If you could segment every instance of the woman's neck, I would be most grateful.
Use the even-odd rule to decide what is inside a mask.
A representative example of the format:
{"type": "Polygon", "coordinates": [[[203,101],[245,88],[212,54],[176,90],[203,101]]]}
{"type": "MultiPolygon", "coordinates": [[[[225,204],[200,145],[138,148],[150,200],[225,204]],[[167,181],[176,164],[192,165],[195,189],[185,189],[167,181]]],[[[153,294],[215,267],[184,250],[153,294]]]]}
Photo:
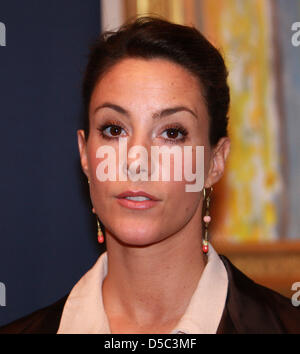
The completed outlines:
{"type": "Polygon", "coordinates": [[[145,327],[160,323],[168,323],[180,318],[184,313],[192,295],[196,288],[206,263],[206,258],[201,251],[201,226],[197,223],[190,222],[181,231],[160,242],[144,247],[126,247],[110,235],[107,235],[108,267],[108,274],[104,280],[102,288],[104,307],[109,319],[114,319],[118,318],[124,322],[129,321],[138,326],[145,327]]]}

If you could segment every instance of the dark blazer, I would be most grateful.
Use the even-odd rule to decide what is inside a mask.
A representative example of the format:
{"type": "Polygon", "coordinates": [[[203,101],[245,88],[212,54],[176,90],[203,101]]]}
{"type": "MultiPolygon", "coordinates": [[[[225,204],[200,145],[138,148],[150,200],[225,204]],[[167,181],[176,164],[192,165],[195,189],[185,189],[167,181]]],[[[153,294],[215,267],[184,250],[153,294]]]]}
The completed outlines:
{"type": "MultiPolygon", "coordinates": [[[[221,258],[227,270],[229,281],[228,292],[225,306],[217,332],[219,334],[229,334],[274,333],[296,333],[300,334],[300,307],[294,307],[289,299],[265,287],[255,283],[235,267],[226,257],[221,255],[221,258]]],[[[55,334],[58,330],[63,308],[68,296],[67,295],[55,303],[0,328],[0,334],[9,333],[17,334],[24,333],[42,333],[55,334]]]]}

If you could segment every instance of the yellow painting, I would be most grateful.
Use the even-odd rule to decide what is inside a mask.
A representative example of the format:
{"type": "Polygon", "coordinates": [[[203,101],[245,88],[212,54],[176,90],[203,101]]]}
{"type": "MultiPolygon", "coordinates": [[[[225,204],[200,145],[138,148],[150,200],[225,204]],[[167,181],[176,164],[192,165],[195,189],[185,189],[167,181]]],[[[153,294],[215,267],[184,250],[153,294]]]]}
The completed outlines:
{"type": "Polygon", "coordinates": [[[280,169],[280,148],[279,125],[275,99],[275,82],[273,70],[273,59],[271,29],[271,9],[268,1],[254,0],[224,0],[216,1],[206,0],[201,2],[203,7],[203,30],[210,40],[223,52],[229,71],[229,81],[231,92],[231,101],[229,131],[232,143],[232,147],[226,175],[224,199],[226,207],[223,214],[224,222],[219,224],[217,232],[219,236],[234,242],[247,241],[264,241],[277,239],[279,235],[278,205],[281,195],[282,185],[280,169]]]}

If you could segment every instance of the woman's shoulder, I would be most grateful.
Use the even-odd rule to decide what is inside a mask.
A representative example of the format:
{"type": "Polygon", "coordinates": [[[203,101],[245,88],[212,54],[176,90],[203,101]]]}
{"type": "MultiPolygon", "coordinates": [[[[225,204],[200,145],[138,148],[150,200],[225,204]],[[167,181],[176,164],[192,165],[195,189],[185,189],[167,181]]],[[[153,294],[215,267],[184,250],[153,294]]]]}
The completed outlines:
{"type": "Polygon", "coordinates": [[[291,300],[276,292],[264,286],[257,284],[238,269],[224,256],[220,255],[221,258],[226,268],[229,280],[228,291],[226,306],[227,313],[237,332],[242,333],[300,333],[300,308],[293,306],[291,300]]]}
{"type": "Polygon", "coordinates": [[[68,294],[54,303],[46,307],[40,309],[32,313],[10,323],[4,326],[0,327],[0,334],[43,334],[41,333],[53,334],[57,333],[59,325],[65,302],[67,301],[68,294]]]}

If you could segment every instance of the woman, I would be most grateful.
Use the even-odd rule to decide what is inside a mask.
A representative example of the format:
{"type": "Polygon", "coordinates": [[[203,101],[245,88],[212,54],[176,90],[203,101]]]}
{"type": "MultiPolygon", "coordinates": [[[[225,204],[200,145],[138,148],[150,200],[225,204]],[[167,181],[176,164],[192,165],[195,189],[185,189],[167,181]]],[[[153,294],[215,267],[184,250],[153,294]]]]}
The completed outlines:
{"type": "Polygon", "coordinates": [[[210,222],[209,205],[213,185],[222,177],[230,146],[227,130],[229,95],[227,72],[221,54],[195,29],[175,24],[159,19],[145,17],[123,26],[118,31],[103,34],[92,47],[83,85],[83,97],[86,119],[85,130],[78,130],[78,143],[82,168],[89,182],[93,212],[97,215],[99,243],[104,240],[98,217],[105,228],[106,252],[101,255],[92,269],[84,275],[68,295],[54,304],[2,328],[1,333],[300,333],[300,310],[292,305],[290,300],[253,282],[233,266],[226,257],[218,255],[207,240],[207,230],[210,222]],[[198,149],[204,146],[204,159],[201,188],[191,191],[192,178],[175,179],[175,173],[198,170],[198,149]],[[191,153],[180,160],[170,157],[170,166],[162,159],[147,159],[152,151],[163,146],[191,153]],[[169,179],[161,176],[168,170],[175,172],[169,179]],[[158,173],[159,179],[149,178],[158,173]],[[191,145],[193,150],[183,149],[191,145]]]}

